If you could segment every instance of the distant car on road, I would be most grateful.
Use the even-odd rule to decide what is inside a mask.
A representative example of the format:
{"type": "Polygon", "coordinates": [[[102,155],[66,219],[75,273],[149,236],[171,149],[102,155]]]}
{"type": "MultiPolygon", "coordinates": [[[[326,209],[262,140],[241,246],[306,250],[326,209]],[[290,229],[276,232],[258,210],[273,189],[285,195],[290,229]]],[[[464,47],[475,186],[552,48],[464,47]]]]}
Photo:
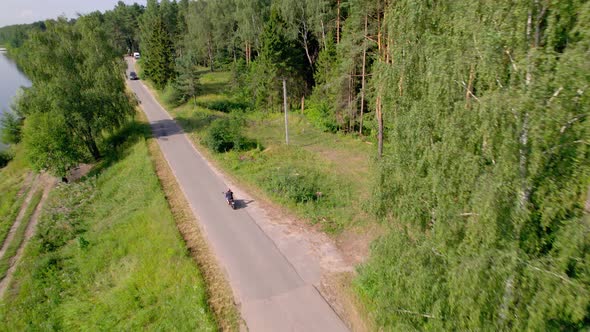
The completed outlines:
{"type": "Polygon", "coordinates": [[[134,51],[133,56],[135,59],[139,59],[140,57],[140,53],[139,52],[135,52],[134,51]]]}
{"type": "Polygon", "coordinates": [[[130,72],[129,77],[130,80],[137,80],[139,79],[136,73],[137,72],[132,72],[134,71],[130,72]]]}

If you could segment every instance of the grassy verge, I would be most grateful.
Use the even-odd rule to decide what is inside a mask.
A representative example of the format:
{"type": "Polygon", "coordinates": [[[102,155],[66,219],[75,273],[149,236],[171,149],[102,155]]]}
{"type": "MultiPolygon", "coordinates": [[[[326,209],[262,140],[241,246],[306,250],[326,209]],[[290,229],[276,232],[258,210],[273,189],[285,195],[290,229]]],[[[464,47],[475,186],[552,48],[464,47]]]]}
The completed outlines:
{"type": "Polygon", "coordinates": [[[170,104],[165,93],[152,89],[159,100],[171,113],[197,145],[204,146],[211,124],[220,118],[239,122],[242,132],[248,139],[259,143],[258,148],[248,151],[231,151],[224,153],[205,152],[217,165],[256,193],[283,205],[315,224],[319,224],[326,231],[336,233],[351,226],[371,221],[373,217],[364,212],[370,193],[371,145],[351,137],[322,132],[310,124],[304,116],[293,112],[289,115],[290,127],[290,146],[284,145],[284,127],[282,114],[263,112],[243,112],[239,110],[240,104],[226,94],[230,77],[228,72],[204,72],[201,77],[202,92],[195,100],[177,107],[170,104]]]}
{"type": "Polygon", "coordinates": [[[0,260],[0,280],[6,276],[6,273],[10,267],[10,263],[11,259],[15,256],[18,250],[23,242],[25,235],[26,230],[32,216],[37,206],[41,200],[43,193],[43,188],[35,192],[19,226],[16,230],[15,234],[11,242],[10,242],[4,255],[0,260]]]}
{"type": "Polygon", "coordinates": [[[5,167],[0,170],[0,244],[4,241],[19,212],[21,206],[27,194],[27,188],[24,187],[24,180],[28,171],[26,162],[22,153],[17,152],[14,159],[5,167]]]}
{"type": "Polygon", "coordinates": [[[189,255],[179,234],[149,157],[147,145],[142,135],[138,135],[119,148],[119,153],[104,162],[95,174],[78,183],[62,185],[53,190],[43,210],[36,235],[29,242],[0,308],[0,330],[10,331],[23,330],[185,330],[216,331],[218,327],[207,304],[207,296],[202,276],[189,255]]]}
{"type": "Polygon", "coordinates": [[[208,302],[222,331],[238,331],[240,325],[239,321],[240,317],[234,302],[231,289],[224,277],[223,273],[203,236],[196,220],[178,184],[157,143],[154,139],[148,139],[148,146],[151,158],[178,228],[183,237],[192,257],[198,265],[206,281],[208,297],[208,302]]]}

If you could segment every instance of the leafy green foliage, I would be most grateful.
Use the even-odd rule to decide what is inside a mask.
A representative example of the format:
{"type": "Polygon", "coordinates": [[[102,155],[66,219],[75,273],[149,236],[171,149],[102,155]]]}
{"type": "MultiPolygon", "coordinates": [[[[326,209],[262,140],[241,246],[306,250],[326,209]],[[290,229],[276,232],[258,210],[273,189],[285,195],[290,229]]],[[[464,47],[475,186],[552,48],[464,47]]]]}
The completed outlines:
{"type": "Polygon", "coordinates": [[[49,24],[46,31],[32,34],[20,52],[24,56],[19,60],[34,85],[30,88],[26,89],[17,109],[32,124],[25,124],[23,143],[29,147],[33,165],[38,169],[48,168],[61,175],[71,165],[90,158],[97,159],[102,155],[99,147],[104,135],[115,130],[125,123],[133,111],[133,106],[125,90],[121,63],[115,51],[110,47],[107,34],[101,26],[101,18],[99,14],[92,14],[78,19],[74,26],[62,20],[49,24]]]}
{"type": "Polygon", "coordinates": [[[232,149],[234,145],[235,128],[232,127],[230,121],[223,119],[219,119],[212,123],[204,142],[207,147],[212,150],[216,152],[226,152],[232,149]]]}
{"type": "Polygon", "coordinates": [[[381,95],[385,114],[387,143],[374,198],[377,214],[392,226],[392,232],[375,245],[370,260],[361,268],[357,286],[381,328],[388,330],[587,330],[590,314],[590,243],[587,208],[590,173],[589,124],[582,106],[590,102],[584,88],[590,80],[590,61],[586,55],[590,46],[590,4],[575,1],[561,2],[431,2],[395,1],[387,9],[384,28],[395,45],[374,65],[371,87],[375,95],[381,95]]]}
{"type": "Polygon", "coordinates": [[[9,162],[13,159],[13,155],[10,151],[6,150],[2,150],[1,152],[0,150],[0,168],[1,168],[5,167],[8,163],[9,162]]]}
{"type": "Polygon", "coordinates": [[[139,37],[140,32],[139,25],[139,18],[145,9],[138,4],[126,5],[123,1],[119,1],[113,10],[106,11],[103,16],[105,30],[110,31],[110,41],[114,49],[120,54],[131,54],[134,52],[139,51],[139,37]]]}
{"type": "Polygon", "coordinates": [[[178,97],[177,101],[180,103],[184,103],[191,99],[194,99],[199,91],[199,81],[200,73],[196,57],[191,53],[176,58],[176,78],[174,82],[174,87],[178,93],[178,97]]]}
{"type": "Polygon", "coordinates": [[[22,24],[0,27],[0,45],[14,49],[21,47],[24,43],[29,37],[30,33],[34,31],[44,31],[46,28],[45,22],[40,21],[35,23],[27,24],[22,24]]]}
{"type": "Polygon", "coordinates": [[[58,176],[65,176],[69,169],[85,159],[86,152],[79,142],[77,142],[67,129],[66,120],[61,116],[48,113],[33,113],[28,117],[23,130],[23,139],[26,153],[33,169],[40,170],[45,169],[58,176]]]}
{"type": "Polygon", "coordinates": [[[181,91],[179,91],[172,83],[168,83],[162,92],[162,98],[165,103],[170,106],[175,107],[180,105],[183,103],[182,99],[183,99],[181,91]]]}
{"type": "Polygon", "coordinates": [[[224,99],[222,100],[200,101],[196,102],[197,105],[207,108],[211,110],[227,113],[229,113],[232,111],[239,111],[247,109],[248,105],[242,102],[237,102],[232,100],[224,99]]]}
{"type": "Polygon", "coordinates": [[[333,119],[331,112],[331,108],[328,102],[324,101],[315,101],[315,99],[310,107],[306,110],[305,114],[307,118],[313,124],[318,128],[323,131],[328,132],[336,132],[340,129],[340,125],[335,121],[333,119]]]}
{"type": "Polygon", "coordinates": [[[143,68],[146,75],[153,80],[157,88],[163,89],[169,81],[174,78],[174,74],[172,43],[170,37],[159,12],[152,21],[145,20],[143,30],[148,29],[150,32],[142,49],[144,52],[143,68]]]}
{"type": "Polygon", "coordinates": [[[242,135],[240,121],[235,119],[224,119],[226,118],[216,120],[212,123],[204,140],[205,145],[211,150],[219,153],[234,150],[247,150],[255,148],[258,144],[242,135]]]}
{"type": "Polygon", "coordinates": [[[18,144],[21,140],[22,136],[22,132],[23,119],[13,112],[7,111],[9,112],[3,112],[0,121],[0,141],[7,144],[18,144]]]}

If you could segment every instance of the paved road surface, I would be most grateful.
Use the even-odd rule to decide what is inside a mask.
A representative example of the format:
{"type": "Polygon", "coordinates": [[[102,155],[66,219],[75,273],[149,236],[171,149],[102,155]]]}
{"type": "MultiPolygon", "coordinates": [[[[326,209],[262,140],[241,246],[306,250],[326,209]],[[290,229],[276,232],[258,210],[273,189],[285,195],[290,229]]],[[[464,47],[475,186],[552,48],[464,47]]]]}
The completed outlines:
{"type": "MultiPolygon", "coordinates": [[[[222,192],[227,186],[195,149],[180,127],[156,101],[141,81],[128,81],[129,85],[138,97],[151,125],[152,130],[192,209],[205,231],[207,237],[220,263],[227,273],[230,284],[240,305],[241,313],[250,331],[323,331],[347,331],[346,327],[313,285],[304,279],[252,217],[247,207],[232,211],[226,204],[222,192]]],[[[133,60],[128,59],[129,65],[133,69],[133,60]]]]}

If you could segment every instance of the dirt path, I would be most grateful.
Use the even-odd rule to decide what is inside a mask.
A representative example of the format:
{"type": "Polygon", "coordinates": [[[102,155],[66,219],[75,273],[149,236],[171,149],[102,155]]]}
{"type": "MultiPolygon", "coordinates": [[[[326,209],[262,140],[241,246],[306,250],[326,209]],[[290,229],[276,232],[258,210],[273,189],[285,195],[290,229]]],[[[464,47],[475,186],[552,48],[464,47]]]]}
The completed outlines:
{"type": "MultiPolygon", "coordinates": [[[[0,249],[0,259],[4,256],[8,247],[12,241],[15,235],[16,231],[19,227],[26,212],[31,202],[32,198],[37,190],[39,185],[39,176],[37,175],[32,180],[32,184],[23,203],[15,221],[12,225],[0,249]]],[[[21,190],[25,190],[26,183],[21,190]]]]}
{"type": "MultiPolygon", "coordinates": [[[[32,187],[22,207],[16,222],[15,223],[16,227],[12,226],[16,230],[21,222],[28,222],[24,238],[14,257],[10,258],[10,267],[7,272],[6,277],[0,281],[0,298],[2,298],[8,287],[12,278],[12,276],[19,262],[27,243],[33,235],[41,212],[44,204],[51,190],[56,185],[56,180],[46,174],[42,174],[35,179],[32,187]],[[43,188],[43,193],[42,197],[29,221],[23,221],[22,219],[30,203],[32,197],[39,187],[43,188]]],[[[12,236],[7,237],[2,249],[1,258],[5,253],[6,249],[14,236],[13,228],[12,230],[11,228],[12,236]]]]}

